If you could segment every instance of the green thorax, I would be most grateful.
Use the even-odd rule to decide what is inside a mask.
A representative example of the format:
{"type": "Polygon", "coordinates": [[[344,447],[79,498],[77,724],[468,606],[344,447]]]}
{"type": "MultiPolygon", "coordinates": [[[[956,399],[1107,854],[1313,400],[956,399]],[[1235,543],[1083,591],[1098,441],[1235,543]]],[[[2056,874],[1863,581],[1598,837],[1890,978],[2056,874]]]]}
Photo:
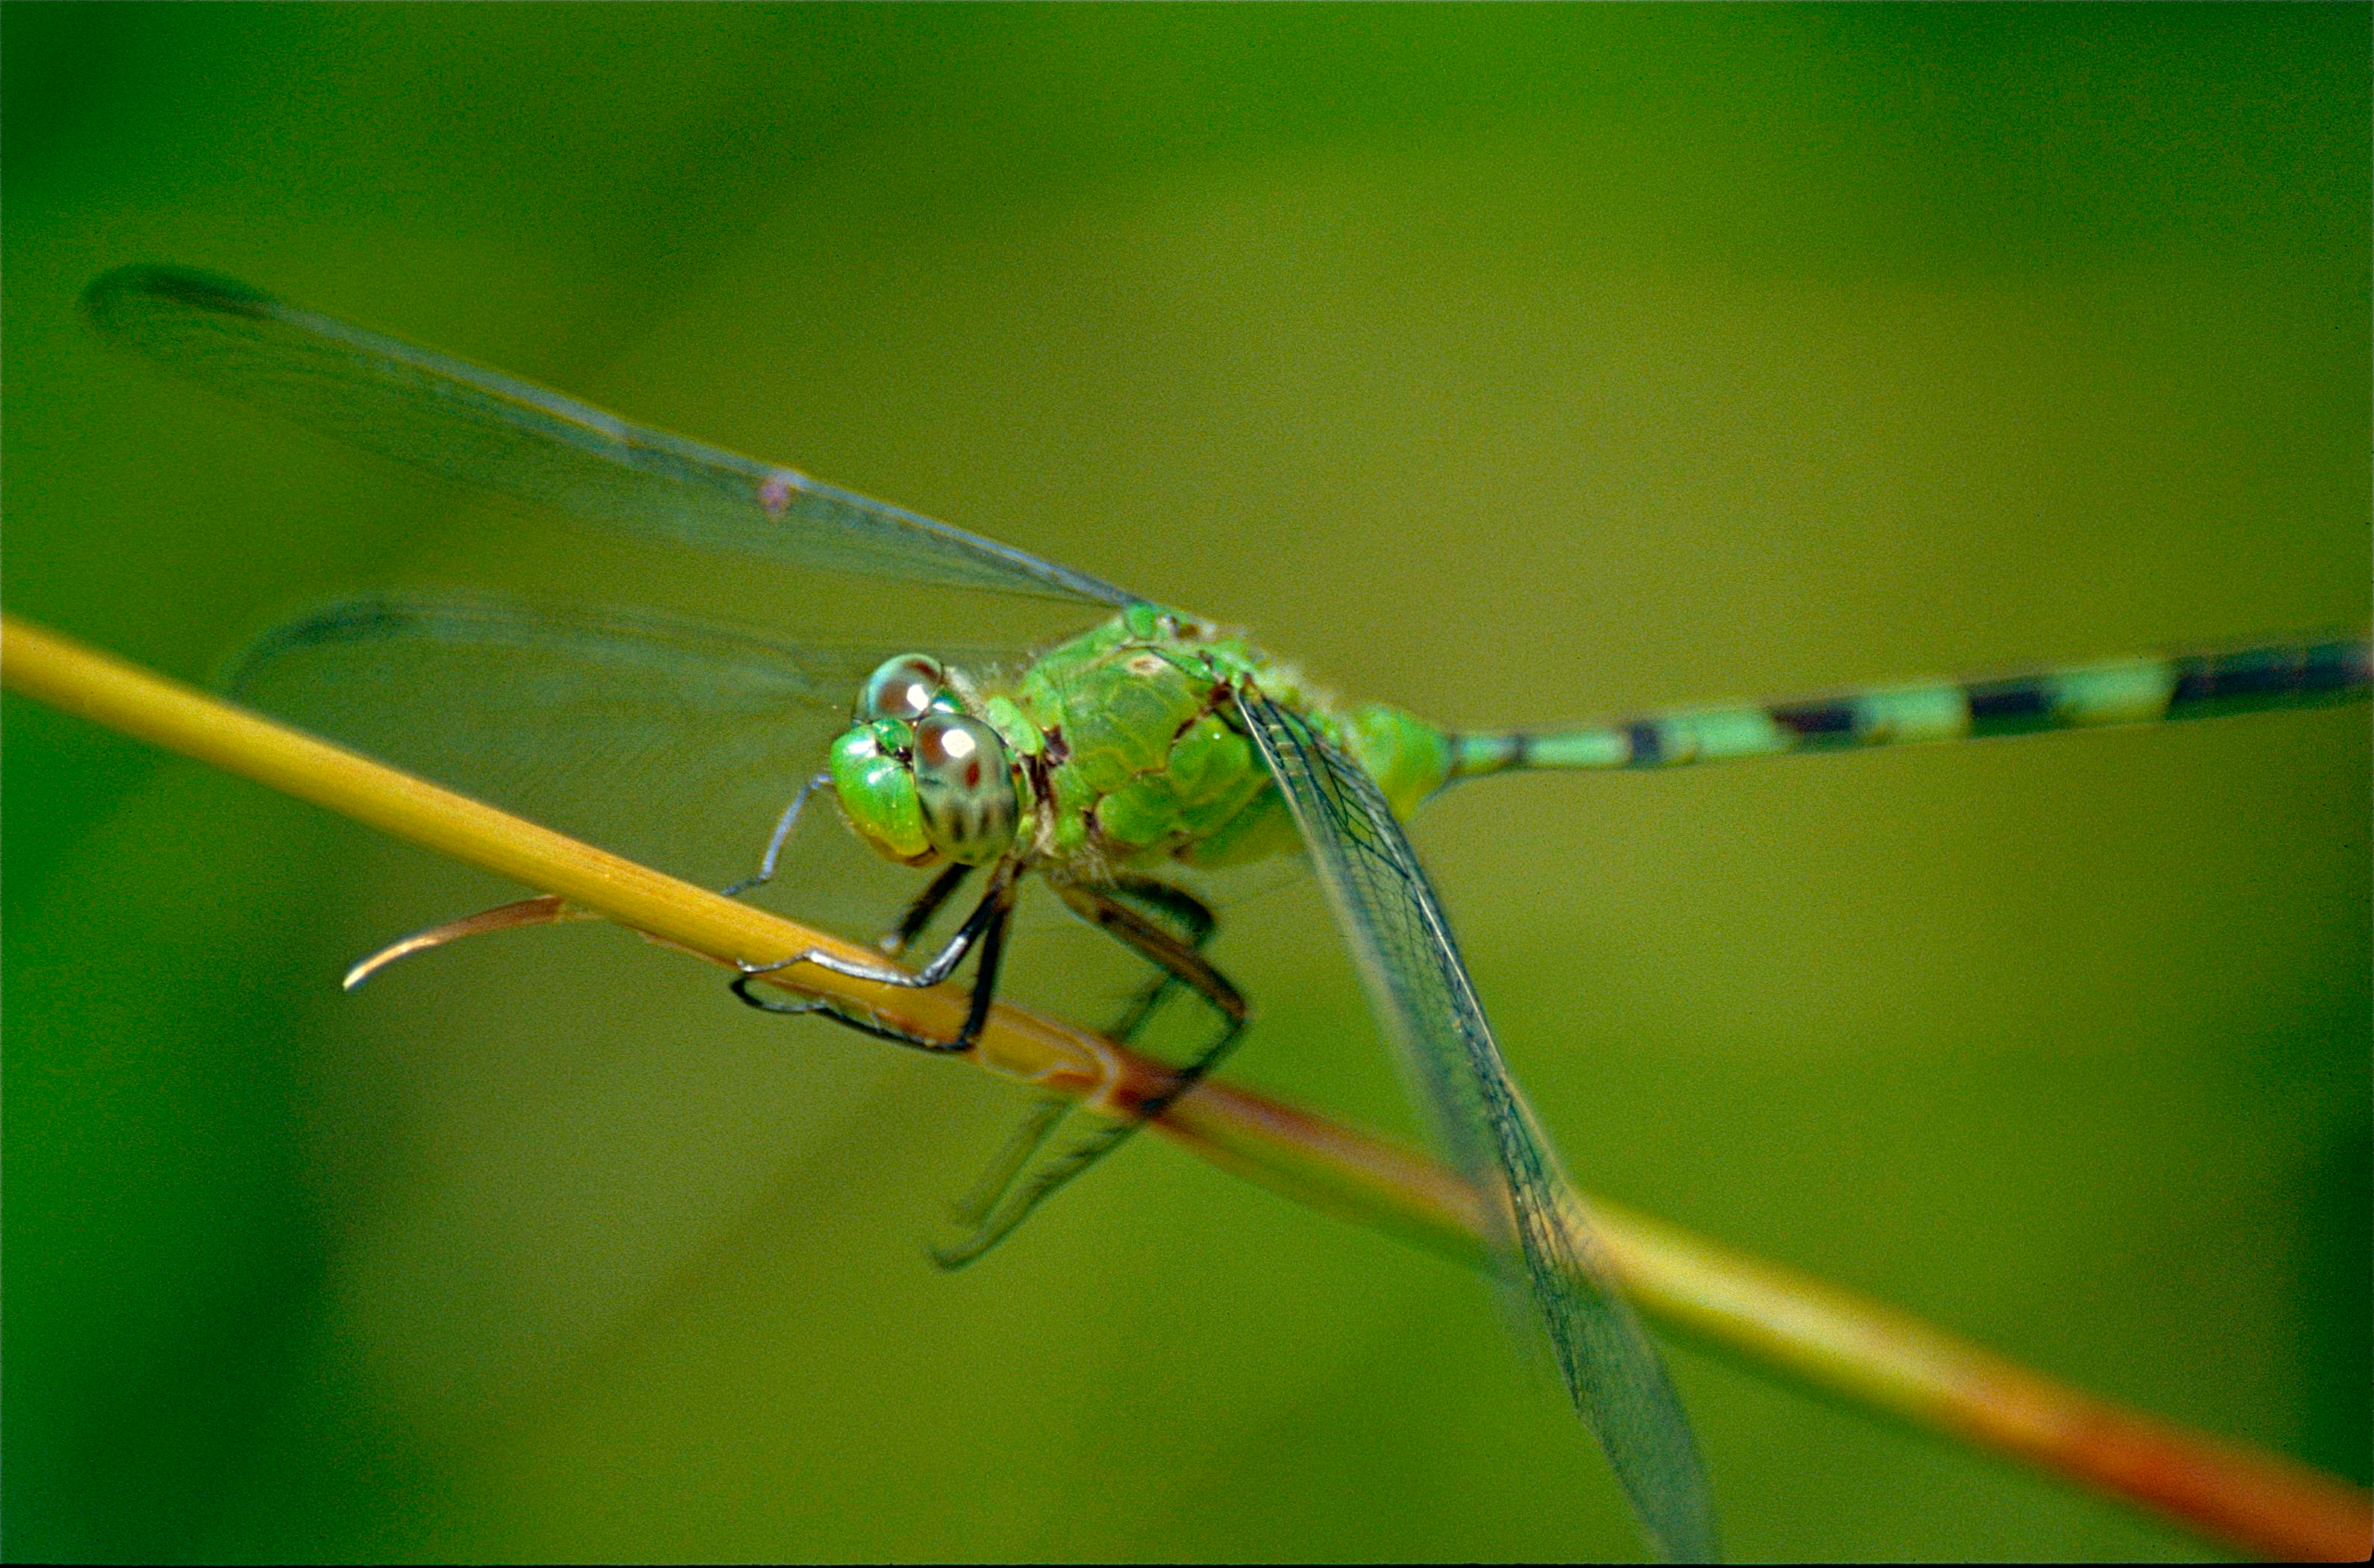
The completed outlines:
{"type": "Polygon", "coordinates": [[[1042,865],[1151,862],[1169,857],[1197,866],[1236,865],[1299,848],[1291,818],[1242,730],[1233,695],[1248,683],[1272,700],[1302,713],[1376,778],[1397,815],[1405,817],[1449,777],[1450,747],[1441,731],[1383,706],[1339,707],[1309,686],[1295,669],[1206,623],[1154,605],[1139,604],[1040,658],[1010,690],[981,701],[976,711],[1003,735],[1023,774],[1025,851],[1042,865]]]}

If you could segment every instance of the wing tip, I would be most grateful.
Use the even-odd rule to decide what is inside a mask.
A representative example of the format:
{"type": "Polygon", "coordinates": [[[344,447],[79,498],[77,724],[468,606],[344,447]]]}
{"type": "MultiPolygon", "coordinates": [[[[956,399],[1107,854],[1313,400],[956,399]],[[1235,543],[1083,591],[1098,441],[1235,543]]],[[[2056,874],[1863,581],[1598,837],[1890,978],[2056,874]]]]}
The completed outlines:
{"type": "Polygon", "coordinates": [[[78,301],[84,317],[105,334],[126,336],[146,314],[163,307],[200,310],[219,314],[259,315],[278,303],[274,298],[228,276],[197,269],[165,264],[137,263],[112,269],[88,284],[78,301]]]}
{"type": "Polygon", "coordinates": [[[214,673],[214,685],[229,696],[242,697],[261,670],[280,655],[306,648],[393,637],[424,619],[418,607],[400,594],[371,592],[338,598],[314,606],[293,618],[271,626],[238,649],[214,673]]]}

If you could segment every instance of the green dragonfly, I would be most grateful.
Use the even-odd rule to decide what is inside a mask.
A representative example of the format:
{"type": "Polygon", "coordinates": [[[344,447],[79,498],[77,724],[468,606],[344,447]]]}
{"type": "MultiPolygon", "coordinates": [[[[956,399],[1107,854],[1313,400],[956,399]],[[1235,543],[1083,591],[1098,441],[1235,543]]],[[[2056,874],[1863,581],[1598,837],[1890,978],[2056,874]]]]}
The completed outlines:
{"type": "MultiPolygon", "coordinates": [[[[1454,781],[1527,768],[1629,768],[2177,719],[2363,698],[2370,683],[2364,638],[2308,639],[2192,657],[2129,659],[1981,683],[1931,683],[1534,731],[1452,733],[1384,705],[1343,703],[1236,633],[1025,552],[774,465],[633,424],[552,391],[193,272],[142,266],[100,278],[84,301],[103,333],[221,391],[371,451],[604,526],[774,564],[1052,600],[1097,611],[1098,624],[1017,665],[942,650],[860,656],[643,614],[533,607],[479,594],[382,594],[331,604],[265,635],[238,663],[241,689],[268,695],[283,676],[307,709],[370,708],[399,687],[438,693],[451,675],[508,695],[500,709],[435,703],[457,756],[586,747],[645,729],[643,751],[690,765],[676,738],[689,733],[790,797],[738,895],[775,877],[811,797],[830,792],[860,840],[888,862],[934,873],[877,945],[896,959],[979,877],[971,909],[918,970],[804,952],[746,963],[735,993],[768,1011],[809,1012],[930,1052],[969,1051],[994,998],[1019,888],[1035,876],[1075,913],[1148,961],[1155,973],[1110,1031],[1126,1041],[1172,996],[1197,997],[1216,1022],[1147,1117],[1222,1062],[1250,1017],[1244,997],[1203,954],[1216,919],[1185,873],[1306,854],[1422,1109],[1453,1165],[1503,1205],[1510,1281],[1658,1550],[1683,1561],[1715,1555],[1714,1522],[1695,1440],[1656,1352],[1613,1282],[1541,1128],[1509,1073],[1441,908],[1401,822],[1454,781]],[[899,987],[940,984],[974,956],[969,1018],[955,1036],[934,1039],[821,1003],[770,1001],[749,986],[755,975],[808,965],[899,987]]],[[[973,1234],[938,1256],[951,1266],[977,1257],[1142,1123],[1114,1123],[1049,1154],[1062,1104],[1037,1107],[967,1205],[973,1234]]]]}

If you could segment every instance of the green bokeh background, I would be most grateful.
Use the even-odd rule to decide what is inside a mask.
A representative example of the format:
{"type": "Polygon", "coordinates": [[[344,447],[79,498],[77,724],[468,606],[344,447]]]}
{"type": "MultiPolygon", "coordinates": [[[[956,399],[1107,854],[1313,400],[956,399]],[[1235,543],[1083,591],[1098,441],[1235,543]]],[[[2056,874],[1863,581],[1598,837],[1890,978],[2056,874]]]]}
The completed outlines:
{"type": "MultiPolygon", "coordinates": [[[[959,521],[1256,631],[1338,683],[1457,723],[1568,717],[2365,623],[2368,604],[2368,15],[2367,7],[1241,9],[29,6],[5,21],[6,604],[185,677],[305,597],[404,579],[534,581],[595,601],[699,602],[720,568],[528,525],[106,357],[73,318],[76,291],[125,261],[198,263],[959,521]]],[[[920,1246],[1017,1103],[979,1074],[735,1009],[704,970],[591,927],[457,949],[343,999],[338,966],[387,934],[511,894],[488,880],[10,697],[6,708],[6,1548],[28,1558],[1593,1558],[1637,1550],[1604,1470],[1461,1271],[1141,1143],[969,1274],[936,1275],[920,1246]]],[[[2365,1479],[2368,1464],[2368,726],[2364,710],[1662,776],[1513,778],[1450,796],[1418,830],[1509,1051],[1584,1185],[1898,1304],[2105,1395],[2365,1479]]],[[[2156,1522],[1677,1345],[1733,1549],[1745,1557],[2167,1557],[2208,1550],[2156,1522]]],[[[1263,1009],[1241,1075],[1365,1125],[1405,1130],[1393,1080],[1313,895],[1254,899],[1216,951],[1263,1009]]],[[[721,599],[790,636],[823,617],[817,585],[740,570],[721,599]]]]}

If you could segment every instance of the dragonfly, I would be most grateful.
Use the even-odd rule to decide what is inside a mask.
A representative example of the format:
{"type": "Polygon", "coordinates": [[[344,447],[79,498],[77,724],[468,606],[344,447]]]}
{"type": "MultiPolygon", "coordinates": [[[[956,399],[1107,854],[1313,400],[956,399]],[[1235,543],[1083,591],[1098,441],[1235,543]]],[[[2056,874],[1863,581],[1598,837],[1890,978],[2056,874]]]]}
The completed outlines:
{"type": "MultiPolygon", "coordinates": [[[[2303,638],[2213,652],[2119,659],[1982,681],[1922,681],[1801,700],[1718,705],[1616,721],[1511,731],[1451,731],[1384,704],[1346,702],[1236,631],[999,542],[769,463],[626,420],[562,393],[194,271],[145,265],[107,274],[85,292],[84,311],[103,335],[216,390],[382,455],[622,533],[780,566],[1054,602],[1095,618],[1074,637],[1010,664],[945,649],[864,655],[644,613],[531,605],[484,593],[377,593],[325,605],[266,634],[236,661],[242,691],[301,671],[296,688],[368,705],[402,677],[434,691],[443,672],[532,671],[505,708],[476,726],[454,711],[460,754],[568,743],[647,723],[746,738],[782,807],[737,895],[775,879],[811,801],[830,794],[861,844],[926,880],[877,942],[881,965],[813,950],[746,961],[734,994],[763,1010],[817,1016],[934,1054],[972,1050],[997,993],[1020,888],[1032,878],[1153,971],[1108,1033],[1127,1042],[1172,998],[1193,997],[1214,1028],[1138,1113],[1050,1151],[1066,1103],[1038,1106],[963,1208],[972,1234],[935,1256],[950,1267],[971,1261],[1226,1059],[1252,1017],[1247,999],[1205,954],[1218,919],[1187,874],[1299,856],[1315,877],[1435,1142],[1502,1214],[1503,1281],[1604,1451],[1652,1549],[1675,1561],[1712,1560],[1719,1544],[1703,1463],[1670,1377],[1619,1288],[1543,1128],[1509,1071],[1440,902],[1402,825],[1426,801],[1459,782],[1526,770],[1634,769],[2215,716],[2364,699],[2370,683],[2365,637],[2303,638]],[[900,988],[945,982],[974,962],[965,1024],[944,1039],[818,1001],[772,1000],[751,981],[806,965],[900,988]],[[970,911],[917,968],[897,961],[971,888],[970,911]],[[581,693],[622,689],[641,701],[579,706],[581,693]],[[793,732],[819,749],[782,768],[793,732]]],[[[488,928],[477,916],[430,937],[488,928]]]]}

